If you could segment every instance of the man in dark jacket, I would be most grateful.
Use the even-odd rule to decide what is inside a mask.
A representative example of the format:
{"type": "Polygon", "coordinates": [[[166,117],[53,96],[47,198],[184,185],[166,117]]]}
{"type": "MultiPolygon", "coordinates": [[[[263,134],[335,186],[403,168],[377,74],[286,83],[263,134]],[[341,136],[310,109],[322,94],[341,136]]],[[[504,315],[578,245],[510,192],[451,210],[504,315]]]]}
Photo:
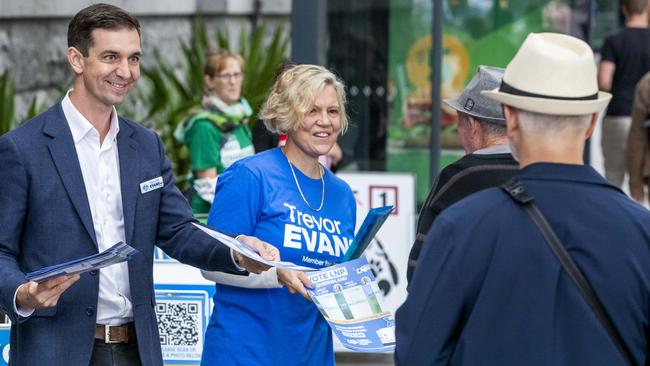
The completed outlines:
{"type": "MultiPolygon", "coordinates": [[[[615,344],[549,246],[538,228],[522,207],[500,188],[491,188],[475,194],[446,209],[435,221],[427,237],[409,288],[408,298],[396,314],[396,365],[425,365],[621,365],[625,363],[615,344]]],[[[609,102],[611,94],[598,91],[593,51],[587,43],[571,36],[552,33],[530,34],[506,69],[500,88],[482,93],[503,104],[509,140],[522,169],[516,178],[543,215],[594,291],[636,365],[647,365],[650,318],[650,212],[610,184],[590,166],[583,165],[583,149],[595,126],[598,114],[609,102]]]]}
{"type": "MultiPolygon", "coordinates": [[[[156,133],[118,115],[115,106],[122,103],[139,78],[141,53],[139,21],[119,7],[98,3],[83,9],[69,23],[67,57],[75,76],[73,87],[62,100],[40,115],[0,137],[0,307],[12,321],[9,362],[12,366],[125,365],[155,366],[163,363],[155,307],[153,280],[153,262],[154,244],[179,261],[203,269],[242,273],[242,268],[256,273],[265,268],[235,252],[197,228],[188,203],[175,186],[175,179],[160,138],[156,133]],[[128,243],[140,252],[129,261],[79,275],[64,275],[40,282],[26,281],[25,274],[49,266],[105,251],[118,241],[128,243]]],[[[278,250],[254,238],[242,235],[240,239],[264,256],[278,250]]]]}
{"type": "Polygon", "coordinates": [[[457,111],[459,118],[458,130],[466,155],[441,171],[433,185],[419,215],[416,238],[410,252],[407,270],[407,280],[410,281],[420,253],[424,239],[436,217],[445,209],[460,200],[478,191],[500,185],[510,179],[519,169],[518,164],[513,158],[507,141],[505,121],[500,103],[481,95],[481,91],[496,88],[500,84],[503,74],[503,69],[486,66],[480,66],[477,73],[466,87],[460,97],[456,99],[445,100],[445,103],[457,111]]]}

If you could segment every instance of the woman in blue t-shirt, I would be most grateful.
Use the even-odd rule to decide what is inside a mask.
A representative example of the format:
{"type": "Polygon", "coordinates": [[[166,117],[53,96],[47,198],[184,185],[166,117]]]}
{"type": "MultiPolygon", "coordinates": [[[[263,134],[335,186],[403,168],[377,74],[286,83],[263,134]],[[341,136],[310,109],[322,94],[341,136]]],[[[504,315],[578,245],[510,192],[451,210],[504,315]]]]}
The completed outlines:
{"type": "MultiPolygon", "coordinates": [[[[343,83],[324,67],[312,65],[297,65],[287,69],[278,77],[260,114],[270,132],[287,134],[285,147],[269,150],[236,162],[219,177],[215,199],[209,214],[208,224],[220,231],[253,235],[278,247],[282,259],[313,268],[321,268],[340,261],[353,238],[356,214],[356,203],[350,187],[318,163],[318,157],[327,154],[334,145],[340,132],[347,129],[348,122],[345,110],[345,93],[343,83]]],[[[304,286],[310,284],[303,272],[272,269],[260,275],[239,276],[215,272],[204,272],[205,277],[217,282],[213,313],[207,330],[201,365],[334,365],[332,336],[328,326],[314,304],[310,303],[304,286]]]]}

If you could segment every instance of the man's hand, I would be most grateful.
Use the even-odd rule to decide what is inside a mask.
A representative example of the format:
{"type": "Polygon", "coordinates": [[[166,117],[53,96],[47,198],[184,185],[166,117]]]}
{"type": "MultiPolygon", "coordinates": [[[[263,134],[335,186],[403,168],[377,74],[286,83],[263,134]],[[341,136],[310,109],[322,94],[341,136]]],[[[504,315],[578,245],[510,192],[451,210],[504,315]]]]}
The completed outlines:
{"type": "Polygon", "coordinates": [[[311,288],[313,287],[312,283],[307,277],[304,272],[298,271],[286,270],[278,268],[277,273],[278,281],[284,286],[292,293],[298,293],[310,302],[311,300],[304,286],[311,288]]]}
{"type": "MultiPolygon", "coordinates": [[[[236,239],[250,247],[263,258],[270,261],[279,261],[280,257],[279,250],[275,247],[252,236],[238,235],[236,239]]],[[[238,265],[244,268],[251,273],[259,274],[264,271],[268,270],[270,266],[264,264],[256,261],[233,250],[234,257],[238,265]]]]}
{"type": "Polygon", "coordinates": [[[61,294],[65,291],[80,278],[79,273],[71,276],[64,275],[39,283],[31,281],[20,286],[16,295],[16,307],[19,309],[39,309],[52,307],[56,306],[61,294]]]}

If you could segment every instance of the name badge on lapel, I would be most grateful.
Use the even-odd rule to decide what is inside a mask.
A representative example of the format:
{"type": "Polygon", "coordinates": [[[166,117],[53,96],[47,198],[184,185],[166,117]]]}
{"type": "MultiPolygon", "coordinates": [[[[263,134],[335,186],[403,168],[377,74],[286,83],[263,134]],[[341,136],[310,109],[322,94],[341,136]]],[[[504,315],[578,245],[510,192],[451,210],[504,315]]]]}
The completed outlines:
{"type": "Polygon", "coordinates": [[[163,178],[160,175],[159,177],[143,182],[140,185],[140,189],[142,194],[161,188],[164,186],[163,178]]]}

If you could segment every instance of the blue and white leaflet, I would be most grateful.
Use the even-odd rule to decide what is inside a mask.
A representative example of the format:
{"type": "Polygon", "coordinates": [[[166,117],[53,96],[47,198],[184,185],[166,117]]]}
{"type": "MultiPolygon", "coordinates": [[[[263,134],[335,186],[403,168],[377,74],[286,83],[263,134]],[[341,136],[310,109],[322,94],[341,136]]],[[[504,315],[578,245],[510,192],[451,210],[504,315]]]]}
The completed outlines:
{"type": "Polygon", "coordinates": [[[378,287],[366,258],[361,258],[312,272],[306,273],[314,287],[307,290],[312,300],[327,321],[334,333],[345,347],[355,351],[364,352],[381,353],[394,351],[395,345],[395,323],[393,314],[387,311],[383,301],[381,291],[378,287]]]}

